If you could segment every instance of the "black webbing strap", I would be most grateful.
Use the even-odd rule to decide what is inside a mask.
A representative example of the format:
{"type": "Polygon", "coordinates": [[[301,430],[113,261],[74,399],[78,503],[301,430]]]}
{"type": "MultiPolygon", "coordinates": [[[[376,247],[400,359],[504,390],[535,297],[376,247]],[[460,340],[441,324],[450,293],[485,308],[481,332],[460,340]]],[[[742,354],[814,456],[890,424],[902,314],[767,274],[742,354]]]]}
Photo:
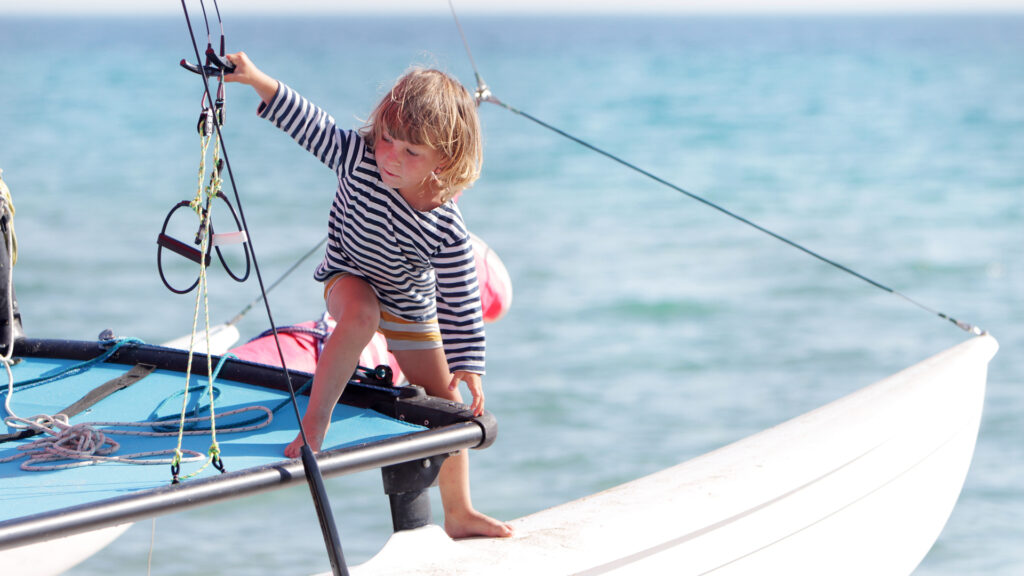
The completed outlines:
{"type": "MultiPolygon", "coordinates": [[[[156,370],[156,366],[147,364],[136,364],[127,372],[95,388],[71,405],[58,412],[66,415],[70,418],[89,408],[110,395],[126,388],[137,382],[156,370]]],[[[0,443],[26,438],[39,434],[36,430],[27,429],[18,432],[0,435],[0,443]]]]}

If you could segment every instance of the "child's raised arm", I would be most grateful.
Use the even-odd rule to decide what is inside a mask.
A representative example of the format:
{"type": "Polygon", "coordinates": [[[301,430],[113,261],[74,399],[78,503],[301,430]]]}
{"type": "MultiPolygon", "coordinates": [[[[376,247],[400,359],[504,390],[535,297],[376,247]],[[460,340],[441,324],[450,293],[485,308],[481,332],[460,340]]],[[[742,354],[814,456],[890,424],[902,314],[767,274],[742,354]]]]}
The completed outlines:
{"type": "Polygon", "coordinates": [[[249,58],[243,51],[225,56],[235,67],[234,73],[224,75],[224,80],[228,82],[238,82],[252,86],[263,101],[268,104],[278,90],[278,81],[261,71],[249,58]]]}

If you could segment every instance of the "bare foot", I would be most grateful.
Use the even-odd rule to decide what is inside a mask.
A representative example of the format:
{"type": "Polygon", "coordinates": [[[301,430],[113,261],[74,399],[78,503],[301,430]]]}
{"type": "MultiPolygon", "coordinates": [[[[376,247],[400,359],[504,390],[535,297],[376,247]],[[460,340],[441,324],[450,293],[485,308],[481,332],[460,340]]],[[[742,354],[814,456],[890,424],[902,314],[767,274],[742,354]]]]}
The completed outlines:
{"type": "MultiPolygon", "coordinates": [[[[310,443],[310,447],[314,453],[319,452],[329,424],[322,427],[312,423],[308,426],[304,417],[303,422],[303,428],[310,443]]],[[[284,450],[284,455],[289,458],[298,458],[301,454],[301,449],[304,444],[303,436],[300,432],[296,437],[284,450]]]]}
{"type": "Polygon", "coordinates": [[[506,538],[513,536],[514,532],[510,525],[471,509],[468,513],[456,515],[446,514],[445,521],[445,532],[453,539],[476,537],[506,538]]]}
{"type": "Polygon", "coordinates": [[[305,444],[301,434],[298,434],[294,440],[285,448],[284,455],[289,458],[296,458],[300,456],[302,446],[305,444]]]}

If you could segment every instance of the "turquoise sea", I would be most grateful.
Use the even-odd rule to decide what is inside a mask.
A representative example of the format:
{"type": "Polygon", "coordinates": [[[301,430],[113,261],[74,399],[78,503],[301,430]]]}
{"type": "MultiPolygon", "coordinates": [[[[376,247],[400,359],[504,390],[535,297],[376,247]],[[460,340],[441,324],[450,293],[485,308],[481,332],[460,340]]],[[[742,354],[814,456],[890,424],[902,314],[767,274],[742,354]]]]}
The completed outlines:
{"type": "MultiPolygon", "coordinates": [[[[977,450],[961,499],[939,540],[916,575],[1024,574],[1024,201],[1024,15],[708,17],[508,17],[461,15],[479,71],[498,98],[938,310],[987,329],[999,340],[977,450]]],[[[472,457],[474,502],[483,511],[509,520],[665,468],[819,406],[966,339],[968,335],[930,314],[492,104],[480,108],[486,137],[485,175],[460,201],[468,222],[504,259],[516,293],[510,314],[488,328],[487,406],[500,421],[500,440],[472,457]]],[[[104,329],[158,343],[190,332],[193,301],[166,291],[157,275],[155,239],[168,209],[195,193],[202,82],[177,66],[181,58],[195,59],[183,17],[50,19],[0,16],[0,167],[14,195],[20,253],[14,277],[27,332],[32,336],[93,339],[104,329]]],[[[411,62],[439,66],[474,87],[476,79],[450,17],[239,17],[224,9],[228,50],[244,50],[262,67],[354,126],[411,62]]],[[[215,506],[141,523],[69,575],[146,574],[152,536],[152,575],[306,574],[329,569],[309,492],[300,487],[215,506]]],[[[227,100],[226,147],[265,280],[273,281],[321,238],[334,185],[331,173],[255,114],[258,99],[244,87],[230,85],[227,100]]],[[[388,536],[391,523],[377,473],[328,481],[346,555],[353,564],[371,557],[388,536]]],[[[322,307],[310,260],[270,294],[278,325],[314,319],[322,307]]],[[[212,320],[226,322],[259,294],[255,283],[235,284],[218,268],[211,271],[212,320]]],[[[252,336],[268,326],[258,306],[240,324],[252,336]]]]}

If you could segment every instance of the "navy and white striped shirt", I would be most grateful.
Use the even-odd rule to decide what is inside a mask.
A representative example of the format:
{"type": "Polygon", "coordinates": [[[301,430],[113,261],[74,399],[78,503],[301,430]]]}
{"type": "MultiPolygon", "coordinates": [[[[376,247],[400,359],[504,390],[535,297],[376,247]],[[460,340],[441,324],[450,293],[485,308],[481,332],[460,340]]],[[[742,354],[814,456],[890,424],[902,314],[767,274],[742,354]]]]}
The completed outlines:
{"type": "Polygon", "coordinates": [[[419,322],[437,318],[450,371],[484,372],[485,340],[478,282],[470,237],[460,212],[452,201],[426,213],[413,209],[398,192],[382,182],[373,152],[358,131],[339,129],[332,117],[281,82],[271,102],[261,104],[258,113],[284,131],[338,175],[339,185],[331,207],[326,254],[313,275],[320,282],[336,273],[344,272],[363,278],[372,286],[385,310],[408,321],[419,322]]]}

